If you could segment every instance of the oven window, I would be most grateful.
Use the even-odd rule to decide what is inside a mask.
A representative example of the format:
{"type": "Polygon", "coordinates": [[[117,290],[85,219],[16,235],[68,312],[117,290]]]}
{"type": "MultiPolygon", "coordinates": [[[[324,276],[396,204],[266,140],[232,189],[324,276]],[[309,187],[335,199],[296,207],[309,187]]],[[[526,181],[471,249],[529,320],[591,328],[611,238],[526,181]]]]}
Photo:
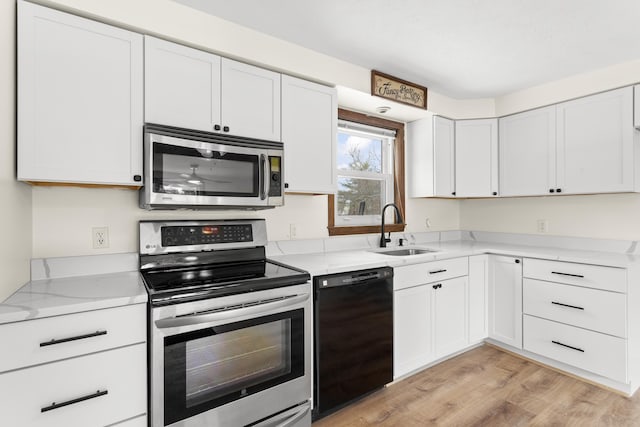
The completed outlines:
{"type": "Polygon", "coordinates": [[[154,153],[153,168],[153,184],[154,192],[158,193],[203,196],[258,197],[259,187],[259,156],[185,147],[159,143],[155,142],[153,146],[154,153]]]}
{"type": "Polygon", "coordinates": [[[282,319],[271,322],[186,342],[186,406],[191,407],[213,399],[219,398],[230,392],[259,384],[290,373],[291,350],[289,341],[291,325],[291,319],[282,319]]]}
{"type": "Polygon", "coordinates": [[[304,375],[304,323],[303,308],[291,311],[194,331],[165,338],[165,366],[164,370],[165,406],[165,424],[168,425],[304,375]]]}

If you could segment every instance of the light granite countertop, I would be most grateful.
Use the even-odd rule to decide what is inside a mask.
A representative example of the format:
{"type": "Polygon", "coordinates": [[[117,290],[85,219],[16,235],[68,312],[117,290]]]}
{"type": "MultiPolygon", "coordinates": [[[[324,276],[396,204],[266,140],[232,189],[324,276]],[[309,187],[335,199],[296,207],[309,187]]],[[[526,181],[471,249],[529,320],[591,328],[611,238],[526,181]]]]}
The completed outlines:
{"type": "Polygon", "coordinates": [[[146,303],[148,298],[142,279],[138,271],[117,271],[121,270],[132,270],[133,260],[137,258],[136,254],[117,255],[98,257],[73,257],[52,259],[52,262],[37,260],[32,261],[32,276],[37,278],[24,285],[0,304],[0,324],[121,306],[146,303]],[[89,274],[88,268],[96,263],[101,263],[102,269],[101,274],[89,274]],[[43,264],[47,265],[46,272],[47,278],[41,278],[45,273],[39,272],[43,264]],[[56,277],[60,275],[68,275],[69,270],[76,274],[69,277],[56,277]]]}
{"type": "MultiPolygon", "coordinates": [[[[401,256],[392,256],[378,253],[386,249],[379,248],[368,248],[339,251],[317,252],[298,254],[275,254],[269,258],[299,268],[306,270],[313,276],[386,266],[396,267],[445,259],[462,257],[481,254],[493,254],[591,264],[623,268],[627,268],[640,262],[640,255],[633,253],[622,253],[552,247],[520,245],[509,243],[474,241],[461,240],[434,242],[407,246],[403,248],[429,249],[435,251],[424,254],[401,256]]],[[[386,250],[399,249],[399,247],[393,247],[386,250]]]]}

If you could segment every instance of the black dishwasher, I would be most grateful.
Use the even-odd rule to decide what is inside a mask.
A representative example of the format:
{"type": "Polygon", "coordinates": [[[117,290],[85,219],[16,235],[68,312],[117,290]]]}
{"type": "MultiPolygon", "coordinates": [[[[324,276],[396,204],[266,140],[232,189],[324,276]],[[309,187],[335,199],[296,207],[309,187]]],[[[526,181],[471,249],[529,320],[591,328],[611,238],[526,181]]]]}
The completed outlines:
{"type": "Polygon", "coordinates": [[[375,390],[393,381],[393,268],[385,267],[314,277],[314,419],[318,419],[375,390]]]}

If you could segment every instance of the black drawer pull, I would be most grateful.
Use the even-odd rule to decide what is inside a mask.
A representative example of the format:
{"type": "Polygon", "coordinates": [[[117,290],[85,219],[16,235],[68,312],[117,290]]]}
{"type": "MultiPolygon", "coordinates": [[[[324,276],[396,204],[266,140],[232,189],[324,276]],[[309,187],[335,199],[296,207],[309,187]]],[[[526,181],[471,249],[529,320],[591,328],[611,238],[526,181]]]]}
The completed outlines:
{"type": "Polygon", "coordinates": [[[557,305],[570,308],[581,310],[585,310],[584,309],[583,307],[575,306],[558,302],[552,301],[551,303],[555,305],[557,305]]]}
{"type": "Polygon", "coordinates": [[[435,274],[445,272],[448,270],[444,269],[440,269],[442,270],[429,271],[429,274],[435,274]]]}
{"type": "Polygon", "coordinates": [[[40,347],[43,347],[67,342],[84,339],[104,335],[108,334],[106,330],[101,331],[96,331],[96,332],[72,337],[60,339],[52,339],[49,341],[40,343],[40,347]]]}
{"type": "Polygon", "coordinates": [[[40,409],[42,413],[70,405],[84,401],[102,396],[108,394],[108,390],[99,391],[99,390],[95,392],[95,393],[74,399],[69,400],[64,402],[58,403],[53,402],[51,405],[40,409]]]}
{"type": "Polygon", "coordinates": [[[557,341],[553,341],[552,339],[552,343],[558,345],[574,350],[585,353],[583,352],[586,352],[582,349],[568,345],[562,343],[557,341]]]}
{"type": "Polygon", "coordinates": [[[554,274],[566,276],[581,278],[584,278],[584,276],[582,275],[566,273],[552,271],[551,273],[554,274]]]}
{"type": "Polygon", "coordinates": [[[442,288],[442,284],[438,284],[431,286],[434,288],[432,289],[437,289],[442,288]]]}

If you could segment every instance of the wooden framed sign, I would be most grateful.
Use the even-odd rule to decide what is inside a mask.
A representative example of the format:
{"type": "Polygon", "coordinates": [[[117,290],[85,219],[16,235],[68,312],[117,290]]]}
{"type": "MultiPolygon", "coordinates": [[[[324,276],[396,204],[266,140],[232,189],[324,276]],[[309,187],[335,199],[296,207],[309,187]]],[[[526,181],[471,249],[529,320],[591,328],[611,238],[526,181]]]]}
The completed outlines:
{"type": "Polygon", "coordinates": [[[427,109],[427,88],[374,70],[371,71],[371,94],[377,96],[416,107],[427,109]]]}

